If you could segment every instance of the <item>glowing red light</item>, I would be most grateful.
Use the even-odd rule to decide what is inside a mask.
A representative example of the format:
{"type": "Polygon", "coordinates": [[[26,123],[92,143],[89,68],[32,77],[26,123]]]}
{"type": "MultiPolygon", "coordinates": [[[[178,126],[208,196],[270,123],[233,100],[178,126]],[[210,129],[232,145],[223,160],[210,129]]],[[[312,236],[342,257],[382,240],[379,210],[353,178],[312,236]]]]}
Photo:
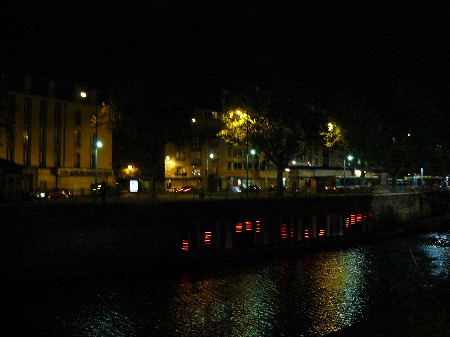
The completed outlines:
{"type": "Polygon", "coordinates": [[[212,235],[211,231],[208,231],[204,232],[204,245],[210,245],[211,243],[211,239],[212,235]]]}
{"type": "Polygon", "coordinates": [[[258,221],[255,221],[255,229],[256,233],[261,233],[261,225],[260,221],[256,220],[258,221]]]}
{"type": "Polygon", "coordinates": [[[309,239],[310,238],[309,234],[309,230],[307,229],[305,229],[304,232],[304,237],[305,239],[309,239]]]}
{"type": "Polygon", "coordinates": [[[287,230],[287,225],[285,224],[281,224],[280,230],[281,234],[281,238],[283,239],[287,239],[288,235],[287,230]]]}
{"type": "Polygon", "coordinates": [[[189,240],[182,240],[182,251],[188,251],[189,249],[189,240]]]}

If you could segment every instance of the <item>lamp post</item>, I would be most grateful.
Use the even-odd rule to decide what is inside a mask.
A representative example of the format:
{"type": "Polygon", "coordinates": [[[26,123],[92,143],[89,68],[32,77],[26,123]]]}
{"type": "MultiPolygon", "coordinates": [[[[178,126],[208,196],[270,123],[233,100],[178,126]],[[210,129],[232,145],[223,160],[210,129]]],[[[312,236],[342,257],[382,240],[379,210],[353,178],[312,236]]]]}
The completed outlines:
{"type": "MultiPolygon", "coordinates": [[[[345,193],[346,185],[346,158],[344,155],[344,191],[345,193]]],[[[351,162],[353,160],[353,156],[352,155],[348,155],[347,159],[351,162]]]]}
{"type": "Polygon", "coordinates": [[[209,153],[206,158],[206,190],[207,191],[209,192],[209,158],[213,159],[214,158],[214,154],[213,153],[209,153]]]}
{"type": "Polygon", "coordinates": [[[95,148],[95,182],[96,194],[97,196],[98,183],[97,178],[98,180],[98,149],[102,147],[102,145],[103,145],[101,141],[97,141],[96,139],[95,148]]]}

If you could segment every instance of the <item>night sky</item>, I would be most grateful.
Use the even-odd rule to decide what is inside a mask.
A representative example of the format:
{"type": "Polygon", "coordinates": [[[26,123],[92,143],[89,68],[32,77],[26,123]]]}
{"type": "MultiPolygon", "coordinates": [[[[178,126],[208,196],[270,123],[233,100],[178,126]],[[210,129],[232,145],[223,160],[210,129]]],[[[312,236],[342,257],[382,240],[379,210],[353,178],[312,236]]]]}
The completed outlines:
{"type": "Polygon", "coordinates": [[[300,81],[321,93],[351,92],[370,95],[382,91],[386,84],[395,81],[412,81],[430,89],[444,101],[448,101],[450,89],[450,2],[437,1],[228,1],[49,1],[29,2],[19,1],[1,8],[1,66],[63,79],[72,80],[96,87],[127,86],[132,83],[141,87],[152,97],[182,97],[185,102],[200,106],[213,103],[221,87],[238,88],[244,86],[269,85],[277,79],[300,81]]]}

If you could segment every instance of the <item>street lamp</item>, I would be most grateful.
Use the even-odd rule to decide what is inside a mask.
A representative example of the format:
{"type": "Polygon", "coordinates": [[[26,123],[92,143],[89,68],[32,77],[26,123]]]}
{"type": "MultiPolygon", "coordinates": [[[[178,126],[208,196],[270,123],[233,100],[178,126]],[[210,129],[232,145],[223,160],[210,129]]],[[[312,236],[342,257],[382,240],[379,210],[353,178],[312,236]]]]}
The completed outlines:
{"type": "MultiPolygon", "coordinates": [[[[346,159],[344,155],[344,191],[345,193],[346,185],[346,159]]],[[[350,163],[353,159],[353,157],[354,156],[350,155],[349,154],[347,158],[350,163]]]]}
{"type": "Polygon", "coordinates": [[[214,154],[213,153],[209,153],[209,154],[206,158],[206,189],[209,193],[209,158],[213,159],[214,158],[214,154]]]}
{"type": "Polygon", "coordinates": [[[98,181],[97,183],[98,173],[98,149],[102,147],[103,145],[101,141],[96,141],[95,148],[95,187],[97,192],[98,186],[98,181]]]}

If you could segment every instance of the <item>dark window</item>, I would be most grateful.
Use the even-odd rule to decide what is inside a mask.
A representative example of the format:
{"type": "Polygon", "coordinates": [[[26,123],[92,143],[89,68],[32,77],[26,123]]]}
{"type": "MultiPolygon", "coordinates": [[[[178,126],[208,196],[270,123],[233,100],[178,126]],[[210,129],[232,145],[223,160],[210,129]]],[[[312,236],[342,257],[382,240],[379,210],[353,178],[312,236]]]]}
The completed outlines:
{"type": "Polygon", "coordinates": [[[41,168],[45,168],[46,166],[46,156],[45,149],[44,151],[43,149],[39,151],[39,167],[41,168]]]}
{"type": "Polygon", "coordinates": [[[24,123],[31,123],[32,117],[32,102],[31,98],[25,98],[24,103],[24,123]]]}
{"type": "Polygon", "coordinates": [[[74,167],[76,168],[80,168],[80,153],[75,153],[74,156],[74,167]]]}
{"type": "Polygon", "coordinates": [[[81,126],[81,112],[82,111],[79,110],[75,111],[74,116],[74,125],[77,126],[81,126]]]}

